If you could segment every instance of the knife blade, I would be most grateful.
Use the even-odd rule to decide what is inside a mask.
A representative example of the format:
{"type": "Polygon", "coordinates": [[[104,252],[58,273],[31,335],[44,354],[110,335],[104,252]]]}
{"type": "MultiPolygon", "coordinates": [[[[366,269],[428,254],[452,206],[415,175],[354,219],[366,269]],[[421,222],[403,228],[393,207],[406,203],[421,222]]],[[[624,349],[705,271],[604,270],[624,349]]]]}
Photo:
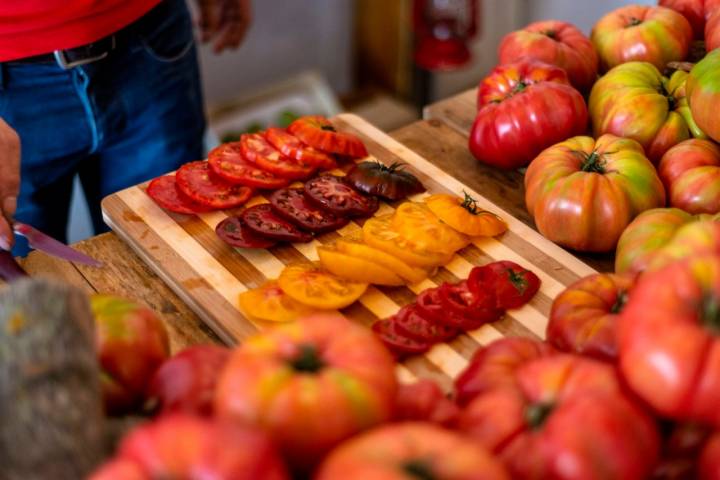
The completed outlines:
{"type": "Polygon", "coordinates": [[[24,237],[28,240],[30,247],[44,252],[50,255],[73,262],[96,267],[102,266],[102,263],[72,248],[49,236],[29,225],[19,222],[13,222],[13,229],[16,234],[24,237]]]}

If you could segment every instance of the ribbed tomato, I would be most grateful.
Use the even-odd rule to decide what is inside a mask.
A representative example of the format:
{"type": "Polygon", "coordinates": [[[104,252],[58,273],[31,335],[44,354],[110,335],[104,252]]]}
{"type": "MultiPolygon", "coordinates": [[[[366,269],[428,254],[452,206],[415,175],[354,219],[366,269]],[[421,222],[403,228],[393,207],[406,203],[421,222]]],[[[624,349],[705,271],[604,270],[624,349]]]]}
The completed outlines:
{"type": "Polygon", "coordinates": [[[605,252],[614,249],[620,235],[633,218],[642,211],[665,204],[665,192],[653,166],[644,155],[642,147],[633,140],[604,134],[596,141],[590,137],[575,137],[545,150],[530,164],[525,175],[526,205],[540,232],[555,243],[578,251],[605,252]]]}
{"type": "MultiPolygon", "coordinates": [[[[688,76],[686,89],[692,115],[699,127],[705,131],[714,141],[720,141],[720,123],[717,116],[720,108],[720,48],[709,53],[706,57],[695,65],[688,76]]],[[[720,47],[720,7],[713,16],[717,19],[717,47],[720,47]]]]}
{"type": "Polygon", "coordinates": [[[555,20],[549,20],[531,23],[522,29],[507,34],[501,42],[498,52],[501,65],[517,61],[523,58],[530,58],[559,67],[565,70],[571,83],[580,91],[588,91],[597,78],[598,68],[598,57],[594,47],[588,38],[575,26],[566,22],[555,20]]]}
{"type": "Polygon", "coordinates": [[[480,83],[478,97],[478,112],[470,133],[469,146],[471,153],[480,161],[497,167],[510,169],[525,166],[544,149],[569,137],[584,133],[587,127],[587,109],[582,95],[569,84],[566,74],[561,68],[533,60],[525,60],[497,67],[480,83]]]}
{"type": "Polygon", "coordinates": [[[308,317],[276,328],[247,339],[232,355],[220,378],[215,399],[215,409],[218,417],[227,421],[259,426],[268,431],[293,465],[302,469],[310,468],[330,449],[345,438],[391,418],[397,387],[393,358],[368,328],[350,322],[338,315],[327,314],[308,317]]]}
{"type": "Polygon", "coordinates": [[[704,35],[705,23],[705,15],[704,0],[659,0],[657,5],[672,9],[683,15],[690,24],[692,28],[695,39],[702,40],[704,35]]]}
{"type": "Polygon", "coordinates": [[[668,194],[670,206],[679,208],[693,214],[702,213],[715,214],[720,212],[720,148],[714,143],[707,140],[691,139],[680,143],[668,150],[662,158],[658,167],[659,174],[668,194]]]}

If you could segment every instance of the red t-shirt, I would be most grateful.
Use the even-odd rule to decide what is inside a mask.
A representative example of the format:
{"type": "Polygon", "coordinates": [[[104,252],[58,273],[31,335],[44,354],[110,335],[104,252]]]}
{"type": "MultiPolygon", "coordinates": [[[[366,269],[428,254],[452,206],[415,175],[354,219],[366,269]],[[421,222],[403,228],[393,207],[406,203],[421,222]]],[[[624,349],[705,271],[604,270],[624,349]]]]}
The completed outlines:
{"type": "Polygon", "coordinates": [[[0,62],[48,53],[55,50],[72,48],[94,42],[119,30],[136,20],[158,4],[161,0],[0,0],[0,62]]]}

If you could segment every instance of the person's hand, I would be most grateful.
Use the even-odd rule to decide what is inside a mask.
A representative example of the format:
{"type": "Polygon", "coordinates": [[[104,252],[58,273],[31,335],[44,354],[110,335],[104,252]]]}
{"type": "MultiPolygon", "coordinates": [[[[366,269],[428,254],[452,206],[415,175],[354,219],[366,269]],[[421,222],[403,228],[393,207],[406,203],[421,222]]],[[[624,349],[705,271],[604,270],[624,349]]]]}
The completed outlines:
{"type": "Polygon", "coordinates": [[[228,48],[235,49],[240,45],[250,25],[252,14],[250,0],[198,0],[200,12],[200,25],[202,32],[202,41],[205,43],[213,41],[213,50],[218,53],[228,48]]]}
{"type": "Polygon", "coordinates": [[[20,180],[20,140],[16,132],[0,118],[0,249],[9,250],[14,245],[14,238],[10,222],[16,211],[20,180]]]}

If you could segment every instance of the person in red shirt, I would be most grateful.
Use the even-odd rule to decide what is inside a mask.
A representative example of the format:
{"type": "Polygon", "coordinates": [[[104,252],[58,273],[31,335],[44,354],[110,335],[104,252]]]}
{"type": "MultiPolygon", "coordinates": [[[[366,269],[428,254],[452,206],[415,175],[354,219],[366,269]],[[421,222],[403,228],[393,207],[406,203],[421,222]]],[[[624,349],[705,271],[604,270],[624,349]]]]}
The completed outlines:
{"type": "MultiPolygon", "coordinates": [[[[191,16],[184,0],[25,0],[16,2],[0,2],[0,248],[9,249],[15,242],[9,226],[13,218],[28,223],[64,242],[73,180],[79,174],[96,231],[104,230],[99,200],[111,193],[176,169],[180,164],[203,157],[204,110],[191,16]]],[[[198,0],[202,42],[212,42],[215,52],[240,46],[251,19],[250,0],[198,0]]],[[[12,253],[25,254],[27,246],[19,243],[12,253]]]]}

